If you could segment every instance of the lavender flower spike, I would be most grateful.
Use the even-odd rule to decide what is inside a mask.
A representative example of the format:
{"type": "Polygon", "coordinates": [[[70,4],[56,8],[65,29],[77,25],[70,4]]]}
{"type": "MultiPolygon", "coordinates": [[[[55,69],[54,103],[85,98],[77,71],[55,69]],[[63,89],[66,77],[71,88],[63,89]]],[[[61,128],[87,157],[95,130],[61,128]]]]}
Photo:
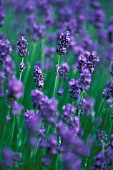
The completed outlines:
{"type": "Polygon", "coordinates": [[[28,50],[27,52],[28,48],[28,43],[26,39],[25,39],[22,35],[17,43],[18,50],[18,54],[22,57],[29,55],[28,54],[28,50]]]}
{"type": "Polygon", "coordinates": [[[57,45],[56,52],[60,55],[66,54],[67,50],[67,49],[69,46],[70,39],[70,35],[69,31],[66,31],[66,33],[61,33],[59,37],[57,45]]]}
{"type": "Polygon", "coordinates": [[[37,65],[35,65],[34,68],[34,81],[36,84],[37,88],[40,88],[38,89],[43,88],[44,84],[44,78],[41,68],[37,65]]]}

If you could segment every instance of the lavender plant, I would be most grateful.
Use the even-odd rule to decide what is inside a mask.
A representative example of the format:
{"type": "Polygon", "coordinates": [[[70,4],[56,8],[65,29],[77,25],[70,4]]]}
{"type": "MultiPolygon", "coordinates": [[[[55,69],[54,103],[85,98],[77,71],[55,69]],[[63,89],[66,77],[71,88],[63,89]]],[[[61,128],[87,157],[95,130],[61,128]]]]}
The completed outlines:
{"type": "Polygon", "coordinates": [[[113,117],[113,33],[112,1],[96,0],[91,1],[87,0],[70,1],[66,0],[44,0],[40,1],[36,0],[22,0],[18,1],[14,0],[0,0],[0,138],[0,169],[3,170],[9,169],[10,170],[18,169],[25,170],[91,170],[113,170],[113,125],[112,121],[113,117]]]}

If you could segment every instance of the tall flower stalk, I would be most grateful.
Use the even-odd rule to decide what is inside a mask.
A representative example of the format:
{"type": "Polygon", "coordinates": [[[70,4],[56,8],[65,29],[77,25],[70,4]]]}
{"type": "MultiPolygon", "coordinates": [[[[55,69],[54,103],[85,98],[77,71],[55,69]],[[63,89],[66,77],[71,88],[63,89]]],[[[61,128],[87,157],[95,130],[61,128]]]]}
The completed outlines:
{"type": "Polygon", "coordinates": [[[20,81],[22,78],[22,74],[25,68],[24,60],[24,56],[25,57],[29,54],[28,51],[28,43],[26,39],[25,39],[22,35],[17,43],[18,51],[19,56],[23,59],[22,60],[19,66],[20,76],[19,77],[20,81]]]}
{"type": "Polygon", "coordinates": [[[62,33],[59,35],[57,44],[56,51],[59,56],[58,58],[58,62],[56,72],[55,84],[54,85],[53,97],[56,97],[56,93],[58,85],[58,74],[60,66],[60,61],[62,56],[63,58],[64,53],[65,55],[70,44],[70,35],[69,31],[64,32],[66,33],[62,33]]]}

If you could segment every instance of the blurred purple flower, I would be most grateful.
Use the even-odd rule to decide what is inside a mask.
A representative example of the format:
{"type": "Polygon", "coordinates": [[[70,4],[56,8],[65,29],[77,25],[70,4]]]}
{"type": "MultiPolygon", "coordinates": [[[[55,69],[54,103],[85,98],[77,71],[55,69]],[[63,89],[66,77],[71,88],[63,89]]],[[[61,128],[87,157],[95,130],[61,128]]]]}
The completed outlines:
{"type": "Polygon", "coordinates": [[[22,154],[17,152],[13,152],[10,148],[4,147],[2,150],[2,165],[7,166],[5,167],[9,168],[13,167],[11,168],[16,167],[14,168],[19,168],[19,164],[21,160],[22,156],[22,154]]]}
{"type": "Polygon", "coordinates": [[[22,82],[15,77],[12,78],[12,79],[8,81],[8,88],[6,92],[7,95],[10,100],[10,98],[13,99],[20,99],[22,97],[23,93],[23,86],[22,82]]]}
{"type": "Polygon", "coordinates": [[[17,115],[21,114],[20,113],[24,108],[24,106],[15,101],[13,101],[12,106],[12,114],[17,115]]]}
{"type": "Polygon", "coordinates": [[[24,113],[25,119],[25,123],[28,131],[32,134],[36,132],[38,132],[38,131],[40,124],[40,115],[35,113],[34,110],[28,110],[24,113]]]}

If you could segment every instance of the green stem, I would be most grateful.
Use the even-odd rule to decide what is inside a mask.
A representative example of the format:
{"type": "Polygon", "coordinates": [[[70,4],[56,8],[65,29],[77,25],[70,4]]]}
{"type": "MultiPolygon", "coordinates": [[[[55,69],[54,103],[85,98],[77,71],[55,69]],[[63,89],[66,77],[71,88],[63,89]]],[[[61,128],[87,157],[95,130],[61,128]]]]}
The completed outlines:
{"type": "MultiPolygon", "coordinates": [[[[19,77],[20,82],[22,79],[22,75],[23,71],[21,71],[19,77]]],[[[24,57],[22,57],[22,61],[20,62],[24,62],[24,57]]]]}
{"type": "MultiPolygon", "coordinates": [[[[1,141],[1,146],[3,141],[4,141],[4,137],[7,126],[6,127],[6,123],[5,121],[5,125],[1,139],[2,143],[1,141]]],[[[11,108],[12,107],[8,106],[8,111],[7,115],[10,115],[10,112],[11,108]]]]}
{"type": "MultiPolygon", "coordinates": [[[[95,135],[97,129],[99,125],[102,112],[101,109],[102,111],[102,107],[105,100],[103,98],[100,104],[99,108],[97,112],[97,117],[99,113],[100,113],[99,120],[96,127],[96,124],[93,129],[93,130],[95,133],[93,135],[90,147],[90,151],[91,150],[93,143],[93,142],[95,135]],[[101,113],[99,112],[101,111],[101,113]]],[[[86,166],[90,152],[87,157],[85,162],[85,166],[86,166]]]]}
{"type": "Polygon", "coordinates": [[[24,97],[26,84],[29,76],[30,71],[34,58],[34,57],[36,50],[37,44],[35,42],[33,45],[33,48],[31,56],[31,60],[29,64],[27,69],[26,74],[24,81],[24,91],[21,101],[22,99],[22,102],[24,97]]]}
{"type": "Polygon", "coordinates": [[[112,126],[113,126],[113,122],[111,122],[109,133],[109,136],[111,134],[112,126]]]}
{"type": "Polygon", "coordinates": [[[102,101],[100,105],[98,110],[97,115],[98,116],[100,112],[99,120],[97,124],[96,129],[97,129],[100,123],[102,114],[102,110],[101,110],[103,105],[105,101],[105,99],[102,99],[102,101]]]}
{"type": "Polygon", "coordinates": [[[14,135],[15,123],[15,115],[14,118],[12,126],[12,130],[11,133],[12,131],[11,136],[10,147],[12,144],[14,135]]]}
{"type": "Polygon", "coordinates": [[[43,46],[44,48],[44,39],[42,39],[41,44],[41,59],[42,65],[42,69],[44,69],[45,56],[43,46]]]}
{"type": "Polygon", "coordinates": [[[58,67],[55,79],[54,89],[53,93],[53,97],[57,96],[56,95],[57,88],[58,84],[58,71],[60,63],[60,57],[59,55],[58,62],[58,67]]]}

